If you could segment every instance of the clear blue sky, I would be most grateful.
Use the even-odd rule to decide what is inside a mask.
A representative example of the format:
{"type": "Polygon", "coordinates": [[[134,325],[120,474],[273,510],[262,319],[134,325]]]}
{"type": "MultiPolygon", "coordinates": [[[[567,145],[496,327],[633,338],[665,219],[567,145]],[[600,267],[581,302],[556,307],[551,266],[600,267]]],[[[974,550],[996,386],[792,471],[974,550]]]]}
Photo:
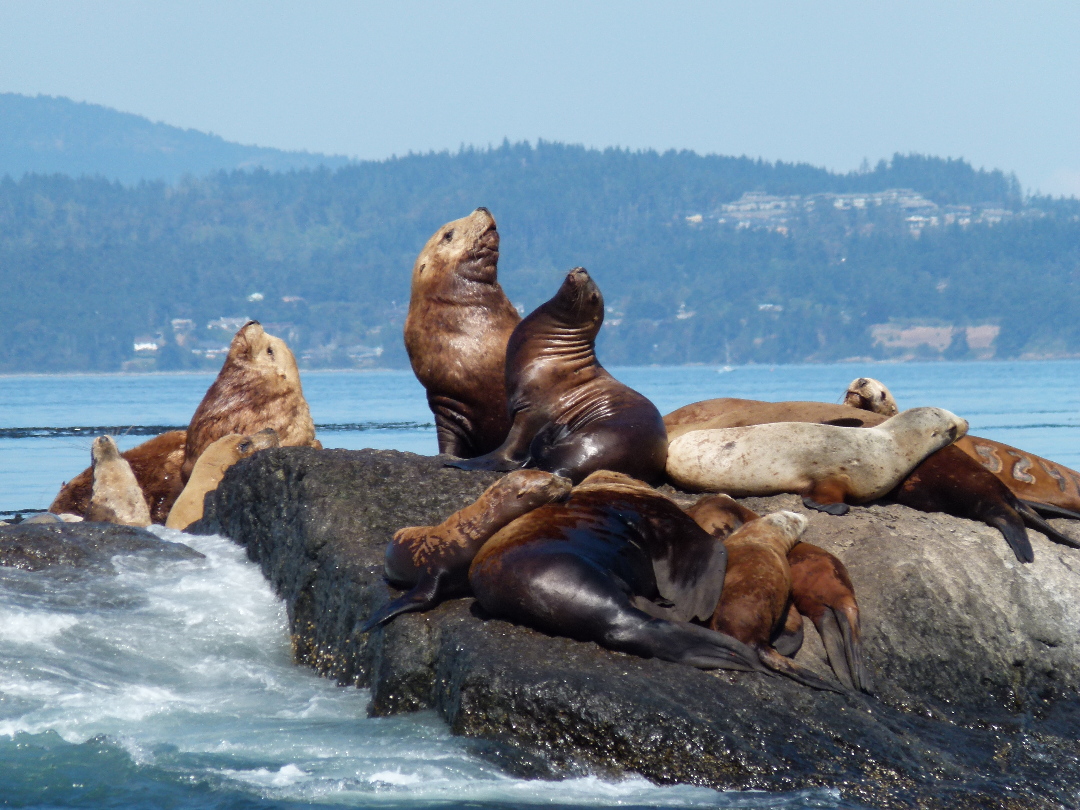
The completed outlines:
{"type": "Polygon", "coordinates": [[[844,171],[899,151],[966,158],[977,166],[1015,171],[1026,189],[1080,196],[1080,2],[1017,2],[664,2],[381,2],[65,2],[0,0],[0,91],[69,96],[252,144],[377,158],[417,151],[541,138],[597,146],[670,148],[808,162],[844,171]]]}

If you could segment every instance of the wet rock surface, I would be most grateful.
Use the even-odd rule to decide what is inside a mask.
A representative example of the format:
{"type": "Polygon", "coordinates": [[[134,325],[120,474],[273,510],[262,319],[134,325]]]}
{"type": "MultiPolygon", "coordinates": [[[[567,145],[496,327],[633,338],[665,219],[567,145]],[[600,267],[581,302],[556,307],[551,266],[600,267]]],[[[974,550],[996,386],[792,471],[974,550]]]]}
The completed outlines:
{"type": "Polygon", "coordinates": [[[77,568],[111,568],[111,560],[115,555],[140,553],[159,556],[163,559],[187,559],[202,558],[202,554],[180,543],[166,541],[141,528],[94,522],[66,523],[24,523],[0,526],[0,565],[33,571],[62,566],[77,568]]]}
{"type": "MultiPolygon", "coordinates": [[[[389,451],[321,451],[286,448],[263,452],[232,467],[217,491],[208,496],[206,516],[194,531],[221,531],[244,545],[287,603],[297,659],[327,676],[373,690],[372,714],[385,715],[435,707],[456,733],[475,738],[503,766],[526,775],[637,772],[660,783],[684,782],[721,788],[795,789],[822,785],[840,788],[845,801],[877,807],[1061,807],[1080,804],[1080,701],[1080,553],[1030,533],[1037,560],[1031,565],[1017,564],[999,533],[978,523],[892,505],[855,508],[844,518],[807,511],[794,495],[744,501],[761,512],[789,508],[811,518],[806,540],[827,548],[846,562],[861,606],[865,651],[879,693],[875,698],[817,692],[782,678],[740,673],[715,673],[624,655],[484,617],[472,599],[455,599],[426,614],[405,614],[367,637],[357,629],[371,611],[396,594],[382,579],[383,550],[397,527],[437,523],[478,496],[498,475],[443,468],[442,459],[389,451]]],[[[831,678],[820,643],[810,623],[799,662],[831,678]]],[[[1080,526],[1057,520],[1056,527],[1071,533],[1080,526]]]]}

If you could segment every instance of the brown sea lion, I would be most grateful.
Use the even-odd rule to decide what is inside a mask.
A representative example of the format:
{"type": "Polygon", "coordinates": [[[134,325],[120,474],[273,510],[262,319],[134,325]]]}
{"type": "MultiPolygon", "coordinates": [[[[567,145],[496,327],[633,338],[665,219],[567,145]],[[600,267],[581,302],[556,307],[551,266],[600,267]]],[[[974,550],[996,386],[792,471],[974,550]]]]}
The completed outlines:
{"type": "MultiPolygon", "coordinates": [[[[1019,498],[1049,515],[1080,519],[1080,472],[1011,446],[991,440],[969,435],[956,443],[957,448],[994,475],[1019,498]]],[[[885,384],[872,378],[859,378],[851,383],[845,393],[845,402],[887,416],[889,407],[896,408],[895,401],[885,384]]]]}
{"type": "Polygon", "coordinates": [[[798,542],[808,523],[804,516],[788,511],[781,511],[753,520],[739,528],[724,541],[728,558],[722,594],[708,625],[710,629],[732,636],[755,650],[764,665],[783,675],[813,688],[834,691],[841,690],[788,658],[781,655],[773,648],[771,641],[783,628],[791,603],[792,577],[786,555],[798,542]]]}
{"type": "MultiPolygon", "coordinates": [[[[1030,562],[1034,555],[1025,529],[1025,522],[1058,543],[1075,546],[1075,542],[1055,530],[1021,501],[995,477],[970,460],[954,443],[926,457],[888,497],[899,503],[924,511],[940,511],[985,523],[1001,531],[1019,561],[1030,562]]],[[[690,404],[668,414],[664,419],[670,436],[677,437],[691,430],[734,427],[777,422],[796,422],[801,421],[852,427],[880,425],[887,417],[846,405],[803,401],[773,402],[728,398],[722,398],[690,404]]]]}
{"type": "Polygon", "coordinates": [[[787,561],[791,571],[793,600],[798,612],[813,622],[823,642],[831,667],[845,686],[869,693],[873,690],[872,680],[863,658],[862,650],[859,611],[852,582],[845,566],[838,558],[820,547],[804,542],[799,542],[787,552],[787,561]]]}
{"type": "Polygon", "coordinates": [[[700,529],[677,505],[640,481],[618,482],[607,478],[591,482],[587,478],[564,502],[547,504],[516,519],[491,537],[478,552],[469,571],[469,585],[482,608],[494,616],[581,641],[593,641],[609,649],[707,668],[720,668],[765,671],[753,650],[732,638],[689,623],[689,619],[710,619],[721,594],[726,553],[722,544],[700,529]]]}
{"type": "Polygon", "coordinates": [[[429,610],[444,600],[468,593],[468,568],[482,545],[501,528],[532,509],[567,496],[571,489],[571,481],[540,470],[518,470],[510,473],[490,486],[475,502],[452,514],[439,525],[403,528],[396,532],[386,551],[385,573],[393,586],[412,589],[386,604],[372,615],[362,627],[362,632],[368,632],[403,612],[429,610]]]}
{"type": "Polygon", "coordinates": [[[211,443],[229,434],[251,435],[265,428],[273,428],[278,434],[281,446],[309,446],[321,449],[322,445],[315,437],[315,430],[308,405],[304,397],[295,358],[283,340],[266,333],[257,321],[249,321],[235,334],[222,369],[195,411],[188,428],[182,474],[185,484],[199,456],[211,443]]]}
{"type": "Polygon", "coordinates": [[[860,503],[880,498],[894,488],[925,457],[967,432],[967,422],[942,408],[914,408],[897,415],[875,427],[860,429],[802,422],[788,422],[686,432],[669,442],[667,472],[672,481],[684,489],[721,491],[734,496],[767,495],[790,491],[801,495],[806,506],[833,514],[847,513],[847,503],[860,503]]]}
{"type": "MultiPolygon", "coordinates": [[[[164,524],[175,501],[184,487],[181,475],[187,431],[180,430],[166,432],[122,453],[123,458],[128,461],[149,507],[153,523],[164,524]]],[[[89,467],[63,485],[49,508],[50,512],[75,514],[85,518],[88,514],[93,482],[93,469],[89,467]]]]}
{"type": "Polygon", "coordinates": [[[515,329],[508,343],[506,359],[506,387],[513,423],[508,436],[498,449],[471,460],[450,462],[461,469],[508,470],[527,466],[547,470],[579,482],[598,469],[616,470],[653,484],[662,479],[667,446],[663,420],[654,405],[645,397],[614,379],[597,361],[594,344],[604,317],[604,301],[599,289],[582,267],[570,271],[556,295],[525,318],[515,329]]]}
{"type": "Polygon", "coordinates": [[[427,392],[428,404],[434,414],[440,452],[469,459],[496,449],[506,437],[511,423],[507,408],[504,367],[508,338],[522,318],[506,297],[497,279],[499,237],[494,220],[487,208],[480,207],[469,216],[443,225],[428,241],[416,260],[412,273],[410,304],[404,327],[405,345],[415,374],[427,392]]]}
{"type": "Polygon", "coordinates": [[[114,440],[109,436],[100,436],[94,440],[91,453],[92,458],[93,486],[87,520],[143,527],[151,525],[150,512],[140,487],[128,462],[121,456],[114,440]]]}
{"type": "Polygon", "coordinates": [[[182,530],[203,517],[205,494],[217,488],[227,469],[243,458],[247,458],[260,450],[279,446],[279,440],[275,429],[267,428],[251,436],[231,434],[215,441],[203,451],[193,469],[186,486],[172,508],[165,523],[166,527],[182,530]]]}

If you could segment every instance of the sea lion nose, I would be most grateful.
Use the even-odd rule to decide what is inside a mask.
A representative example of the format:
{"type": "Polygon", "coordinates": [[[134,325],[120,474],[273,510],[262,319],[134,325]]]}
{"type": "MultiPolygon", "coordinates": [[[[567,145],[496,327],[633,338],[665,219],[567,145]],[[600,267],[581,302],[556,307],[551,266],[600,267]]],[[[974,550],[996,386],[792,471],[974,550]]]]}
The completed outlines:
{"type": "Polygon", "coordinates": [[[490,210],[483,206],[481,206],[477,208],[476,207],[475,212],[482,212],[489,215],[490,217],[490,210]]]}

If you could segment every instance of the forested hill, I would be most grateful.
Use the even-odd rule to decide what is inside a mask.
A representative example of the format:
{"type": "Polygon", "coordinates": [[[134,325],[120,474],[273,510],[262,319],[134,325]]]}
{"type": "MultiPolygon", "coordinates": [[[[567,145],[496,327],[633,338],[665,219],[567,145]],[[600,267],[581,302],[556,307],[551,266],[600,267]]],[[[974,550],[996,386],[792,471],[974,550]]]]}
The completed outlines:
{"type": "Polygon", "coordinates": [[[347,164],[348,158],[249,146],[229,142],[215,135],[153,122],[143,117],[92,104],[76,102],[66,98],[0,93],[0,173],[20,177],[26,173],[60,173],[74,176],[95,175],[132,184],[147,179],[175,181],[186,175],[200,176],[216,170],[262,168],[270,170],[286,170],[327,166],[333,168],[347,164]]]}
{"type": "Polygon", "coordinates": [[[604,363],[789,362],[867,357],[1004,357],[1080,353],[1080,207],[1074,200],[1022,200],[1016,178],[954,160],[898,155],[862,172],[839,174],[808,166],[678,152],[628,152],[540,143],[427,155],[284,173],[230,172],[179,182],[124,186],[99,179],[33,175],[0,181],[0,291],[6,306],[0,325],[0,371],[216,366],[230,334],[244,317],[258,318],[294,345],[303,367],[406,365],[401,336],[413,259],[435,228],[484,204],[494,212],[502,237],[500,278],[512,301],[526,311],[552,295],[568,268],[587,266],[605,293],[608,310],[600,347],[604,363]]]}

